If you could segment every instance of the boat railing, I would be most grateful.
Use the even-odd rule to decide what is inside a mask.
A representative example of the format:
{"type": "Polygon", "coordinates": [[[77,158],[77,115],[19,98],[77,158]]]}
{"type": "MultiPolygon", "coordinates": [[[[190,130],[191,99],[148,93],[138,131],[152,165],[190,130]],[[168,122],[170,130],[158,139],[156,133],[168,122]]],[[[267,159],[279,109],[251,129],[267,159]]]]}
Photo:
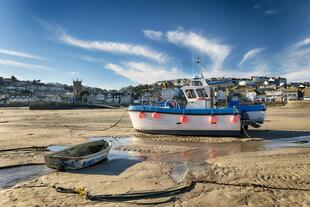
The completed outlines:
{"type": "Polygon", "coordinates": [[[165,108],[167,108],[168,107],[167,104],[169,104],[169,107],[172,106],[174,108],[181,108],[179,103],[175,100],[174,99],[170,99],[166,101],[165,104],[165,108]],[[170,105],[170,103],[175,103],[173,105],[170,105]]]}

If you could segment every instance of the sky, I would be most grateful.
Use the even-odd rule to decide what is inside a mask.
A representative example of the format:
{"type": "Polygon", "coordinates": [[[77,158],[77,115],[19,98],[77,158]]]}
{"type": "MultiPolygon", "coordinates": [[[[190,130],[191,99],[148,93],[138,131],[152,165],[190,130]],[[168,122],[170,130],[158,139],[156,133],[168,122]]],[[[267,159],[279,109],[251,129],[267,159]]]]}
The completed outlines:
{"type": "Polygon", "coordinates": [[[287,0],[206,0],[202,1],[166,0],[149,1],[127,0],[83,0],[55,0],[51,1],[31,0],[0,0],[0,76],[9,77],[13,75],[20,79],[27,80],[38,79],[44,82],[55,82],[72,84],[72,79],[81,78],[85,85],[109,89],[118,89],[129,85],[148,84],[161,80],[181,78],[190,78],[201,72],[195,62],[198,56],[201,60],[201,68],[206,78],[215,77],[249,77],[253,75],[285,76],[290,81],[310,81],[310,1],[306,0],[291,1],[287,0]]]}

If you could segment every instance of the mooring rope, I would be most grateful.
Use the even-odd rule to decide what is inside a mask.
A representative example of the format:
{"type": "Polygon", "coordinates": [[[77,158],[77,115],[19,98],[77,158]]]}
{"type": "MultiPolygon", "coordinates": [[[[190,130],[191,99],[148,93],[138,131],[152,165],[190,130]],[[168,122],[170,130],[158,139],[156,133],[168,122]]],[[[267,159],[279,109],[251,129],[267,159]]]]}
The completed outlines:
{"type": "Polygon", "coordinates": [[[223,183],[215,181],[205,180],[192,180],[190,184],[184,186],[180,186],[175,188],[169,188],[164,190],[156,191],[135,192],[131,193],[117,194],[110,194],[92,195],[87,192],[84,188],[70,188],[56,187],[56,191],[62,193],[68,193],[77,194],[87,199],[92,201],[115,202],[126,202],[135,200],[148,199],[163,198],[170,197],[167,201],[163,201],[148,203],[133,203],[140,205],[153,205],[162,203],[175,201],[176,196],[184,193],[189,192],[194,189],[197,183],[206,184],[211,184],[223,186],[243,187],[247,187],[262,188],[272,190],[300,191],[310,191],[310,189],[299,188],[289,187],[285,187],[269,186],[264,184],[248,183],[223,183]]]}
{"type": "MultiPolygon", "coordinates": [[[[163,198],[170,197],[168,200],[164,201],[154,202],[148,204],[158,204],[165,202],[169,202],[174,201],[173,197],[180,194],[191,191],[195,186],[196,182],[190,182],[192,183],[186,185],[175,187],[177,188],[169,188],[164,190],[156,191],[135,192],[131,193],[115,194],[108,194],[92,195],[88,193],[85,189],[86,188],[70,188],[56,187],[56,191],[62,193],[68,193],[77,194],[89,200],[94,201],[116,202],[123,202],[137,200],[146,199],[163,198]]],[[[149,203],[141,203],[139,204],[146,205],[149,203]]],[[[135,203],[138,204],[140,203],[135,203]]]]}
{"type": "Polygon", "coordinates": [[[0,149],[0,152],[17,151],[41,151],[45,152],[46,151],[50,151],[47,148],[47,146],[31,146],[29,147],[24,147],[16,148],[0,149]]]}
{"type": "MultiPolygon", "coordinates": [[[[118,119],[115,123],[108,127],[103,129],[89,129],[85,128],[82,130],[87,131],[106,131],[116,126],[121,122],[125,115],[128,110],[125,110],[121,117],[120,116],[119,121],[118,119]]],[[[81,130],[81,128],[77,127],[69,127],[71,126],[67,127],[72,130],[81,130]]]]}
{"type": "Polygon", "coordinates": [[[4,166],[0,166],[0,170],[13,168],[18,167],[26,166],[37,165],[45,165],[45,163],[23,163],[25,164],[20,164],[10,165],[4,166]]]}
{"type": "Polygon", "coordinates": [[[245,129],[243,124],[241,124],[241,126],[243,130],[244,133],[248,138],[253,139],[247,132],[246,129],[245,129]]]}
{"type": "Polygon", "coordinates": [[[262,188],[274,190],[283,190],[300,191],[310,191],[310,189],[308,188],[301,188],[287,187],[283,187],[271,186],[263,184],[251,183],[223,183],[215,181],[205,180],[197,180],[194,182],[198,183],[207,184],[212,184],[224,186],[244,187],[251,187],[262,188]]]}
{"type": "Polygon", "coordinates": [[[105,128],[106,129],[94,130],[97,131],[105,131],[110,129],[116,126],[121,122],[128,110],[125,110],[123,114],[122,115],[119,120],[109,127],[105,128]]]}

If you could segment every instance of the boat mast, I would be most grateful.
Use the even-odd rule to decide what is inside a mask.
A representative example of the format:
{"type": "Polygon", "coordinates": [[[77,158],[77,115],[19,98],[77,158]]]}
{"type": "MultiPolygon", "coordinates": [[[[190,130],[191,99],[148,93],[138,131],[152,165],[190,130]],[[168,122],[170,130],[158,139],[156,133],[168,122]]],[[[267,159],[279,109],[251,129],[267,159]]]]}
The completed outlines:
{"type": "Polygon", "coordinates": [[[202,84],[202,85],[207,86],[208,86],[208,83],[207,83],[203,74],[203,71],[201,65],[201,61],[199,57],[197,57],[196,64],[197,62],[199,73],[200,71],[200,80],[202,84]]]}
{"type": "Polygon", "coordinates": [[[197,57],[196,64],[197,62],[199,72],[200,72],[201,79],[205,79],[204,78],[201,66],[201,61],[199,57],[197,57]]]}

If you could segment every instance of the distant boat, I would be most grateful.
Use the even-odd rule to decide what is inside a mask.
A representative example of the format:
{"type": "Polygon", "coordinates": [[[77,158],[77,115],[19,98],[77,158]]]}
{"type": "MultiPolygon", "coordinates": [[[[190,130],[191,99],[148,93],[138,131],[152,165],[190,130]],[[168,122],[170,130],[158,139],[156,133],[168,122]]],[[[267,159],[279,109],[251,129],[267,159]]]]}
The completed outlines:
{"type": "Polygon", "coordinates": [[[80,144],[72,146],[60,151],[54,152],[45,156],[45,162],[48,167],[59,170],[75,170],[90,166],[95,164],[105,159],[110,151],[112,143],[104,140],[96,140],[98,141],[93,141],[80,144]]]}

